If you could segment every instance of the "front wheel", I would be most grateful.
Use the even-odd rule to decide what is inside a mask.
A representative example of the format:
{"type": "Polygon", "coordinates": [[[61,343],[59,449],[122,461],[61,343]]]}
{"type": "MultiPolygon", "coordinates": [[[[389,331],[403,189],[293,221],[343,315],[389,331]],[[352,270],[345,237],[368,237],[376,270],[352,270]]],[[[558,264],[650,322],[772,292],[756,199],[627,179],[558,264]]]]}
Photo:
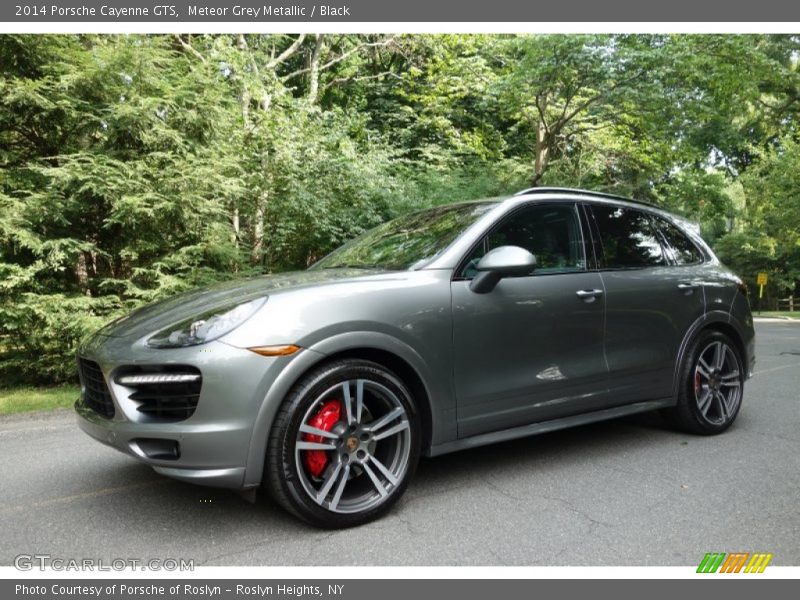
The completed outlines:
{"type": "Polygon", "coordinates": [[[398,377],[380,365],[366,360],[348,359],[334,362],[317,369],[302,379],[288,396],[277,414],[269,439],[265,478],[271,495],[290,512],[314,525],[327,528],[340,528],[354,526],[376,519],[390,509],[405,490],[415,470],[419,456],[420,438],[419,418],[408,389],[398,377]]]}
{"type": "Polygon", "coordinates": [[[730,338],[721,332],[708,330],[701,333],[693,343],[686,355],[681,370],[681,379],[677,405],[667,411],[667,417],[680,428],[691,433],[709,435],[723,432],[734,422],[741,406],[745,376],[742,358],[736,346],[730,338]]]}

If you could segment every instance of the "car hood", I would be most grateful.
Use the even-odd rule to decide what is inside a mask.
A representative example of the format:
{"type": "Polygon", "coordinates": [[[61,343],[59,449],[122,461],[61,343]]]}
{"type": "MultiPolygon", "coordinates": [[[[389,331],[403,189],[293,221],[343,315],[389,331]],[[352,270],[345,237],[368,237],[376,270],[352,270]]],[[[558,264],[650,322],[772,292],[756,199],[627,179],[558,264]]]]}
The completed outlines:
{"type": "Polygon", "coordinates": [[[112,322],[98,331],[98,335],[113,337],[143,337],[207,311],[236,302],[242,303],[266,296],[278,290],[296,289],[310,286],[340,282],[377,274],[382,272],[372,269],[328,269],[320,270],[301,271],[262,276],[220,283],[176,295],[140,308],[112,322]]]}

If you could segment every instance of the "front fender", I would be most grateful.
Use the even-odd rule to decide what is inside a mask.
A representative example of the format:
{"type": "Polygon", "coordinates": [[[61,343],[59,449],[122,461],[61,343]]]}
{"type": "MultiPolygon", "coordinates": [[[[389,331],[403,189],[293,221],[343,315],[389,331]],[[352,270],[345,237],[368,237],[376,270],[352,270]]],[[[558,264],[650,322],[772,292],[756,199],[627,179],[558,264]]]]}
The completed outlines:
{"type": "Polygon", "coordinates": [[[410,346],[397,338],[383,332],[367,331],[351,331],[325,338],[302,350],[279,373],[269,387],[256,417],[248,454],[245,476],[245,487],[255,487],[262,479],[269,434],[276,414],[281,404],[292,388],[308,371],[337,354],[357,350],[378,350],[390,353],[405,361],[417,373],[425,388],[430,404],[431,428],[431,446],[455,439],[455,403],[448,371],[437,376],[430,367],[431,361],[426,359],[410,346]]]}

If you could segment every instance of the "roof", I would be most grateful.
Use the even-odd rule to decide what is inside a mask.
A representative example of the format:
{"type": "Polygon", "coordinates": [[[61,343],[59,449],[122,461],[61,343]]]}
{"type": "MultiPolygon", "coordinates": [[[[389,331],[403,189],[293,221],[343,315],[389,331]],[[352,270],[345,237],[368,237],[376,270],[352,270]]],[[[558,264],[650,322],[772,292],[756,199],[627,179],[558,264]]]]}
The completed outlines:
{"type": "Polygon", "coordinates": [[[564,193],[572,195],[585,196],[591,198],[610,199],[648,206],[654,208],[662,208],[650,202],[628,198],[618,195],[607,193],[574,188],[558,187],[532,187],[520,191],[513,195],[516,196],[559,193],[564,193]]]}

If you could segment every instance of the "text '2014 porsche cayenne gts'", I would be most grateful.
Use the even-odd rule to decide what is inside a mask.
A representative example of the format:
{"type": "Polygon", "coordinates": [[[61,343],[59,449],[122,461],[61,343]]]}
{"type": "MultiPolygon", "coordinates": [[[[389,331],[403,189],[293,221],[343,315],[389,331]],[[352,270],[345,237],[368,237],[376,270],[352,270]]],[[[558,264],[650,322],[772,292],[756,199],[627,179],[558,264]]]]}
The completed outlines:
{"type": "Polygon", "coordinates": [[[713,435],[730,427],[740,409],[744,383],[754,364],[754,331],[745,285],[720,263],[690,223],[645,203],[579,190],[536,188],[508,198],[442,206],[395,219],[342,246],[304,272],[267,276],[206,288],[147,306],[105,327],[82,345],[77,356],[83,392],[76,405],[81,429],[98,440],[150,464],[157,472],[185,481],[237,489],[265,488],[285,509],[319,527],[346,527],[369,521],[388,511],[410,482],[420,455],[428,456],[659,408],[681,430],[713,435]]]}

